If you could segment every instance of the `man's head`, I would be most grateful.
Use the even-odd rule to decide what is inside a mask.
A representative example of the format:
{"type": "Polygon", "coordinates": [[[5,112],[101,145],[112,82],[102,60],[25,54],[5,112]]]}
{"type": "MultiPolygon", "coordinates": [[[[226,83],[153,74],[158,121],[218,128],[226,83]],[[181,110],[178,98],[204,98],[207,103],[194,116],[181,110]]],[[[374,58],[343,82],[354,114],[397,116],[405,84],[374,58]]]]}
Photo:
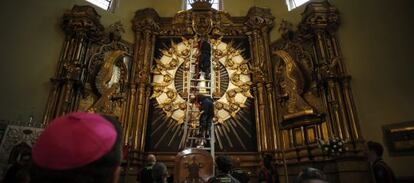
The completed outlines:
{"type": "Polygon", "coordinates": [[[383,148],[381,144],[376,142],[370,141],[367,142],[368,150],[368,160],[371,162],[373,162],[382,157],[383,153],[383,148]]]}
{"type": "Polygon", "coordinates": [[[46,129],[42,133],[33,147],[32,154],[33,163],[32,182],[37,183],[50,183],[54,182],[67,183],[71,182],[84,183],[107,183],[116,182],[119,175],[120,168],[119,167],[121,159],[121,140],[122,132],[118,121],[112,117],[96,115],[92,113],[76,112],[54,119],[46,129]]]}
{"type": "Polygon", "coordinates": [[[153,166],[152,171],[152,176],[154,181],[158,183],[161,182],[166,182],[168,177],[168,171],[166,165],[162,163],[157,163],[153,166]]]}
{"type": "Polygon", "coordinates": [[[216,162],[215,162],[217,166],[218,170],[224,173],[227,173],[231,171],[232,167],[232,160],[227,156],[219,156],[216,158],[216,162]]]}
{"type": "Polygon", "coordinates": [[[326,175],[321,171],[317,169],[313,168],[307,168],[303,170],[302,170],[296,178],[295,181],[295,183],[328,183],[328,181],[326,175]]]}
{"type": "Polygon", "coordinates": [[[151,165],[155,165],[156,161],[156,159],[155,155],[151,154],[150,153],[147,157],[147,164],[153,166],[151,165]]]}

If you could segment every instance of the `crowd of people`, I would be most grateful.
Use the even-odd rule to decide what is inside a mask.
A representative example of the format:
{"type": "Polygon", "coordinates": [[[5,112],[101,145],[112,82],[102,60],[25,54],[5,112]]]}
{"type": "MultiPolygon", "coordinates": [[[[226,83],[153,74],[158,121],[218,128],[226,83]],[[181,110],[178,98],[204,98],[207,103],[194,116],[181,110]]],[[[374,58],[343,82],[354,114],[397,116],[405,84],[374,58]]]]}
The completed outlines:
{"type": "MultiPolygon", "coordinates": [[[[10,167],[3,179],[2,183],[114,183],[119,182],[121,158],[122,132],[119,122],[114,118],[107,116],[90,113],[80,112],[74,112],[54,119],[39,137],[33,146],[31,155],[26,154],[19,159],[14,165],[10,167]]],[[[229,156],[218,156],[215,160],[217,171],[215,176],[210,178],[207,182],[214,183],[245,183],[249,182],[250,176],[239,167],[240,160],[236,159],[232,160],[229,156]]],[[[383,151],[381,144],[374,142],[368,142],[368,158],[371,163],[373,172],[374,178],[377,183],[395,183],[395,177],[392,171],[381,158],[383,151]]],[[[140,170],[137,182],[146,183],[162,183],[173,182],[173,179],[164,163],[158,162],[155,156],[151,154],[146,158],[146,166],[140,170]]],[[[270,155],[265,155],[258,170],[257,178],[260,183],[279,183],[279,176],[270,155]]],[[[298,174],[294,181],[296,183],[328,183],[328,177],[321,171],[314,168],[307,168],[298,174]]]]}

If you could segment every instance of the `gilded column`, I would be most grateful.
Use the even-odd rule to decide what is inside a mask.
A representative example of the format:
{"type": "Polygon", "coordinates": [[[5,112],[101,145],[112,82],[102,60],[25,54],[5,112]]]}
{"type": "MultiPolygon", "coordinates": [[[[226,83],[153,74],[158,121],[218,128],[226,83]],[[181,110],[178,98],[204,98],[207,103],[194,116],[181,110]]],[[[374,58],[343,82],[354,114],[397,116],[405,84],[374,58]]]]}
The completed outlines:
{"type": "Polygon", "coordinates": [[[351,139],[358,139],[360,134],[355,109],[349,85],[349,77],[346,72],[344,65],[341,58],[340,52],[335,33],[337,30],[339,23],[339,16],[336,8],[332,6],[327,2],[316,2],[308,5],[304,13],[302,23],[302,30],[312,32],[314,38],[318,69],[319,78],[325,97],[325,104],[328,110],[328,122],[334,135],[346,140],[351,139]]]}
{"type": "Polygon", "coordinates": [[[88,65],[86,56],[91,42],[99,39],[103,34],[104,28],[99,21],[100,17],[94,9],[90,6],[79,6],[75,5],[73,8],[65,13],[62,19],[62,28],[65,33],[65,41],[63,44],[56,74],[51,80],[53,85],[49,97],[44,116],[43,123],[46,124],[53,118],[78,109],[78,105],[80,94],[80,90],[85,82],[84,71],[88,65]]]}
{"type": "Polygon", "coordinates": [[[258,143],[258,152],[267,152],[274,151],[277,145],[275,120],[276,120],[274,100],[273,101],[272,79],[272,68],[269,51],[269,32],[274,24],[274,18],[271,14],[270,9],[268,9],[253,7],[248,12],[246,24],[250,30],[249,35],[249,40],[251,45],[252,61],[253,78],[255,93],[256,126],[257,139],[258,143]]]}
{"type": "Polygon", "coordinates": [[[137,87],[136,91],[133,102],[135,103],[130,106],[134,106],[132,112],[133,115],[128,122],[131,124],[129,135],[130,134],[132,138],[131,146],[136,150],[143,153],[145,146],[147,123],[147,116],[149,104],[150,90],[150,70],[152,66],[153,53],[155,42],[155,37],[159,28],[158,21],[159,23],[159,17],[155,10],[147,8],[136,12],[133,22],[133,27],[135,34],[135,39],[134,60],[135,58],[134,69],[135,74],[134,79],[137,87]]]}
{"type": "Polygon", "coordinates": [[[338,66],[337,64],[338,69],[342,76],[340,79],[340,87],[343,97],[343,105],[346,110],[345,113],[348,119],[348,124],[347,124],[349,129],[350,137],[351,138],[355,140],[363,140],[361,134],[357,115],[354,102],[352,95],[352,91],[350,86],[350,82],[351,78],[347,73],[344,63],[342,61],[342,55],[341,53],[339,44],[336,37],[335,32],[330,32],[330,41],[332,45],[332,50],[333,54],[338,61],[338,66]]]}

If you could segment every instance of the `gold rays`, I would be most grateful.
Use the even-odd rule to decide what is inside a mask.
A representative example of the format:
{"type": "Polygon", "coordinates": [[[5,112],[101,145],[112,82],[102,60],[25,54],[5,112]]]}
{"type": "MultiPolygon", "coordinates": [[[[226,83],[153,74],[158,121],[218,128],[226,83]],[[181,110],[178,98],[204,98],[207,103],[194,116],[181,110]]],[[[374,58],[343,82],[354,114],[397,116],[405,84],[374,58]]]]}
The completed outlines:
{"type": "MultiPolygon", "coordinates": [[[[215,101],[224,104],[222,107],[215,108],[215,117],[222,119],[216,121],[214,132],[216,145],[216,149],[220,151],[244,151],[253,150],[256,145],[254,133],[255,123],[253,118],[252,103],[253,99],[250,93],[250,72],[247,63],[250,60],[245,58],[247,54],[240,42],[233,41],[226,43],[218,39],[216,40],[212,39],[213,61],[215,64],[215,72],[219,77],[215,86],[218,92],[214,97],[215,101]],[[231,76],[237,76],[237,78],[230,80],[231,76]]],[[[153,72],[153,82],[165,84],[153,89],[157,89],[158,95],[151,99],[152,114],[149,122],[151,131],[150,134],[150,145],[153,150],[162,149],[168,151],[173,151],[180,150],[189,145],[184,143],[195,143],[200,139],[187,139],[191,136],[195,136],[198,132],[198,129],[188,127],[189,129],[185,131],[183,123],[176,119],[185,119],[185,108],[180,107],[179,104],[185,103],[187,87],[186,83],[188,75],[185,68],[189,58],[192,47],[192,39],[183,39],[181,42],[177,40],[173,41],[166,39],[158,45],[162,48],[157,49],[161,57],[153,61],[159,72],[153,72]],[[168,95],[168,91],[173,91],[176,95],[168,95]],[[169,105],[163,105],[167,100],[169,105]],[[169,82],[164,82],[166,77],[169,82]]]]}

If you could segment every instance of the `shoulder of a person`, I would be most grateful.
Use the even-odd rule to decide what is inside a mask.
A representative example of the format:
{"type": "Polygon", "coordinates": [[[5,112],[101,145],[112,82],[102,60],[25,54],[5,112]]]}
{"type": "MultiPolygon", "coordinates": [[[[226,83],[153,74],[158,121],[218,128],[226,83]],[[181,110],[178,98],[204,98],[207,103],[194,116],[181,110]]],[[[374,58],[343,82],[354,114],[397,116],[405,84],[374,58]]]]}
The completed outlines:
{"type": "Polygon", "coordinates": [[[231,175],[228,175],[231,180],[231,182],[236,183],[240,183],[238,180],[231,175]]]}
{"type": "Polygon", "coordinates": [[[376,161],[373,165],[373,168],[376,169],[385,169],[389,166],[382,160],[380,160],[376,161]]]}

